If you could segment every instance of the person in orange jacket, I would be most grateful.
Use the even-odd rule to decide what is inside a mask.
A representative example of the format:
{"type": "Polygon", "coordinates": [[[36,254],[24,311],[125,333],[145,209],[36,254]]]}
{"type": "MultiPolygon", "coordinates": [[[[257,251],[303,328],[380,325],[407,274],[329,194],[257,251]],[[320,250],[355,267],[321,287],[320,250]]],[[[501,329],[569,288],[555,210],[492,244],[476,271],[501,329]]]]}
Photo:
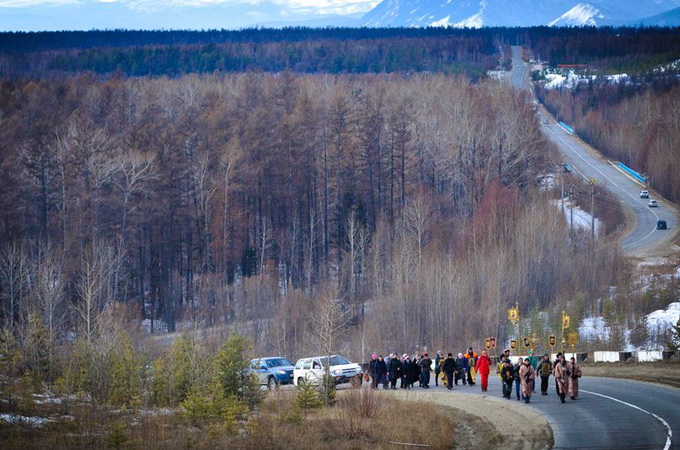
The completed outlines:
{"type": "Polygon", "coordinates": [[[466,372],[468,384],[470,386],[475,386],[476,376],[475,365],[478,357],[478,353],[474,352],[472,347],[469,347],[468,351],[464,356],[467,362],[467,367],[466,372]]]}
{"type": "Polygon", "coordinates": [[[488,382],[490,370],[492,363],[491,358],[487,354],[486,350],[483,350],[481,356],[478,357],[476,364],[476,371],[480,374],[481,380],[481,388],[484,393],[488,390],[488,382]]]}

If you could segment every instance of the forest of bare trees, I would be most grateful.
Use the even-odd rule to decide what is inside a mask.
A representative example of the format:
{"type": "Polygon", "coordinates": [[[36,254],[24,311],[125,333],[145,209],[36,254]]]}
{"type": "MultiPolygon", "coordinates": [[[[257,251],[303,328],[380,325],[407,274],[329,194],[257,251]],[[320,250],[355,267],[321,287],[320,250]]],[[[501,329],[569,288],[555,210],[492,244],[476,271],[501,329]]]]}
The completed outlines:
{"type": "Polygon", "coordinates": [[[18,336],[28,336],[30,326],[47,327],[50,350],[68,338],[93,339],[111,305],[122,303],[138,328],[142,319],[151,333],[238,323],[261,350],[296,356],[319,345],[309,327],[320,293],[335,292],[346,317],[346,337],[339,345],[356,357],[372,346],[460,345],[488,334],[505,334],[504,309],[517,302],[526,312],[570,301],[578,291],[590,299],[620,279],[625,270],[614,246],[601,245],[584,261],[582,245],[570,241],[562,215],[536,187],[538,175],[553,169],[554,155],[541,136],[528,97],[493,81],[474,85],[464,79],[439,75],[303,76],[287,73],[192,76],[173,78],[99,80],[88,75],[36,82],[2,82],[1,91],[0,174],[4,188],[0,209],[2,326],[18,336]]]}
{"type": "Polygon", "coordinates": [[[676,78],[669,78],[659,72],[652,83],[638,82],[631,86],[610,84],[603,81],[595,82],[575,90],[541,90],[539,94],[549,107],[577,129],[579,135],[613,159],[619,160],[648,176],[650,185],[665,197],[675,202],[680,201],[680,180],[677,175],[680,171],[680,87],[676,78]]]}

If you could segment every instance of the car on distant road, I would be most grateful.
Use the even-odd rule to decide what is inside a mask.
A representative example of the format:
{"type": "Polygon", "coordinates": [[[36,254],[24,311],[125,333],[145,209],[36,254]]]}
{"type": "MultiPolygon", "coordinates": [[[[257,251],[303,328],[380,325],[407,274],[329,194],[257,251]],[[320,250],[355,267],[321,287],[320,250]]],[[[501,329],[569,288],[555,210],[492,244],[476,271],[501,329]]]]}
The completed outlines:
{"type": "Polygon", "coordinates": [[[283,357],[265,357],[261,358],[251,359],[250,372],[256,375],[260,384],[268,387],[269,390],[274,389],[280,385],[285,385],[293,383],[293,375],[294,367],[292,363],[283,357]]]}
{"type": "Polygon", "coordinates": [[[648,190],[642,190],[639,195],[641,196],[639,197],[643,199],[647,199],[649,198],[649,194],[648,190]]]}
{"type": "Polygon", "coordinates": [[[340,355],[331,355],[330,358],[324,356],[320,356],[308,358],[303,358],[297,361],[294,371],[294,384],[298,386],[304,383],[308,383],[320,385],[326,372],[326,368],[328,365],[330,375],[336,385],[346,383],[351,383],[356,386],[360,386],[362,381],[363,372],[361,366],[348,360],[340,355]]]}
{"type": "Polygon", "coordinates": [[[660,230],[666,230],[667,228],[667,222],[664,220],[658,220],[657,223],[657,229],[660,230]]]}
{"type": "Polygon", "coordinates": [[[657,200],[651,199],[650,201],[649,199],[648,206],[651,207],[658,207],[658,204],[657,200]]]}

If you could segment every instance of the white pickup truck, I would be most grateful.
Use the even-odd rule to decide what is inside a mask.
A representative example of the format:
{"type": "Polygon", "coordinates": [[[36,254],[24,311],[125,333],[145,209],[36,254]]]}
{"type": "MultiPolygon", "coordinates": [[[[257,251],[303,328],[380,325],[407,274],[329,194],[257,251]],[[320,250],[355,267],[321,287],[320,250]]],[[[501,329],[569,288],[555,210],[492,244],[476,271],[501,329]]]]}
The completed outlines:
{"type": "Polygon", "coordinates": [[[351,383],[360,386],[361,384],[363,373],[361,366],[348,360],[342,356],[338,355],[331,355],[330,358],[323,356],[299,359],[295,366],[293,376],[293,382],[297,386],[303,383],[321,384],[324,376],[327,365],[330,363],[329,373],[336,384],[351,383]]]}

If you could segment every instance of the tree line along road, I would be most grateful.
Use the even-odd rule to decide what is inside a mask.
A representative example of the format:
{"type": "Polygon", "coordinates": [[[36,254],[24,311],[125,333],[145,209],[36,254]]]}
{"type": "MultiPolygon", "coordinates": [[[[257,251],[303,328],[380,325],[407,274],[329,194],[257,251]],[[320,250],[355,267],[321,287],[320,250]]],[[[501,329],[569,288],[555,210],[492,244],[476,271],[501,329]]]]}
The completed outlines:
{"type": "MultiPolygon", "coordinates": [[[[648,200],[639,198],[640,190],[645,187],[635,182],[612,165],[597,151],[560,126],[541,104],[539,106],[538,115],[541,120],[541,128],[546,138],[558,147],[564,159],[577,169],[585,178],[596,181],[598,186],[603,186],[610,190],[620,201],[627,213],[630,222],[620,240],[622,250],[631,256],[645,257],[666,256],[678,232],[678,209],[676,205],[650,192],[651,197],[659,200],[659,208],[651,208],[647,206],[648,200]],[[667,220],[668,230],[656,230],[656,224],[659,219],[667,220]]],[[[514,88],[531,90],[528,67],[521,57],[521,47],[514,46],[512,50],[513,69],[508,75],[507,80],[514,88]]]]}

